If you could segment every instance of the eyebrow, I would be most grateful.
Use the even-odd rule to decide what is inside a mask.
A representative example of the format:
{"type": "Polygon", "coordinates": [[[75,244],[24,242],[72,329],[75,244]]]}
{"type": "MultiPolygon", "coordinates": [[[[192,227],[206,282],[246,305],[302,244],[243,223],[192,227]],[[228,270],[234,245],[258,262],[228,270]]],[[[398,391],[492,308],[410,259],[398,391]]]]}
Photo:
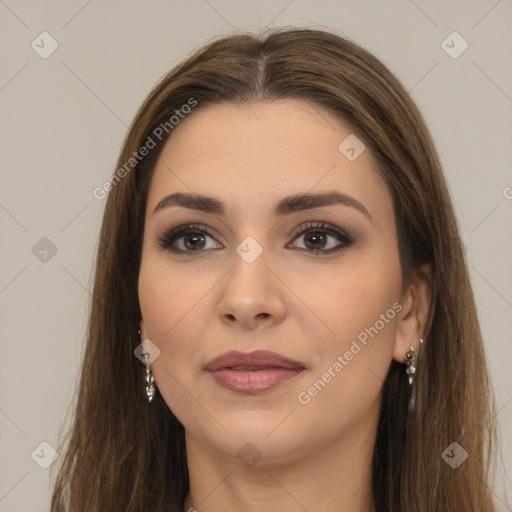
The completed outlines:
{"type": "MultiPolygon", "coordinates": [[[[373,220],[369,212],[363,204],[351,196],[335,191],[320,193],[307,193],[288,196],[279,201],[274,208],[274,216],[282,216],[305,210],[334,205],[338,204],[354,208],[362,213],[373,223],[373,220]]],[[[173,193],[160,200],[153,211],[153,215],[163,209],[173,206],[179,206],[221,216],[225,215],[226,208],[223,202],[216,198],[199,194],[185,193],[173,193]]]]}

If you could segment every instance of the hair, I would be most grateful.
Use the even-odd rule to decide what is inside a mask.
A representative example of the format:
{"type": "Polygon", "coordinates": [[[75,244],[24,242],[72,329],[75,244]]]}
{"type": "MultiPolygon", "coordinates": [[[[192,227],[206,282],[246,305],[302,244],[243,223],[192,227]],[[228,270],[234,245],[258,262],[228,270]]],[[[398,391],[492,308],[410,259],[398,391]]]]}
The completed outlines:
{"type": "MultiPolygon", "coordinates": [[[[278,29],[265,34],[235,34],[210,41],[163,77],[145,100],[128,131],[116,166],[119,170],[165,122],[192,99],[198,102],[193,111],[218,103],[243,104],[284,100],[303,100],[333,113],[349,124],[368,147],[392,195],[404,289],[412,273],[424,264],[431,265],[431,303],[415,384],[416,403],[414,413],[408,412],[410,389],[402,364],[392,361],[383,387],[381,409],[372,463],[372,492],[378,512],[495,511],[488,485],[497,437],[493,416],[495,408],[472,288],[452,203],[436,150],[419,110],[397,78],[377,58],[353,42],[329,32],[315,29],[278,29]],[[453,442],[458,442],[469,456],[456,470],[443,460],[441,453],[453,442]]],[[[63,455],[53,490],[51,512],[72,511],[148,512],[181,511],[189,488],[184,429],[158,392],[150,405],[144,395],[144,367],[133,354],[140,341],[138,332],[141,315],[138,299],[138,282],[148,188],[159,155],[172,130],[168,129],[159,143],[111,188],[106,203],[96,261],[94,287],[78,392],[71,425],[61,446],[63,455]]]]}

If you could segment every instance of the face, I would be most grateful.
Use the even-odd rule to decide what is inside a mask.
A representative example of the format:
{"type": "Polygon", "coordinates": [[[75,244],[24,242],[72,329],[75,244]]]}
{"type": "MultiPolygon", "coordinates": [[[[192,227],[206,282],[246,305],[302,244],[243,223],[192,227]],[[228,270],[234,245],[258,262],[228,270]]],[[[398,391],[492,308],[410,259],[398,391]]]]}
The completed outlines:
{"type": "Polygon", "coordinates": [[[139,284],[142,334],[161,351],[152,366],[159,393],[186,429],[187,448],[192,441],[227,458],[234,458],[241,449],[257,451],[263,462],[289,461],[357,436],[376,428],[382,386],[397,341],[401,312],[401,272],[391,194],[378,174],[368,147],[363,151],[348,125],[321,108],[297,100],[239,106],[221,104],[198,109],[174,130],[157,163],[148,196],[139,284]],[[219,361],[216,372],[210,363],[220,355],[237,350],[238,355],[219,361]],[[269,360],[266,354],[252,354],[258,351],[274,352],[269,360]]]}

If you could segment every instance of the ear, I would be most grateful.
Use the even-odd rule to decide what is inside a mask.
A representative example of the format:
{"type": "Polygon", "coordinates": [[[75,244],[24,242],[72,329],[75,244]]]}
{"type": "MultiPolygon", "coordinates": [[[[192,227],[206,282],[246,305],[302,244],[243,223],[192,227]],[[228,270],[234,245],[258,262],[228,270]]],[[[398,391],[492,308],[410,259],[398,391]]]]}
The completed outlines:
{"type": "Polygon", "coordinates": [[[409,284],[401,299],[402,308],[398,318],[397,332],[393,349],[393,358],[400,363],[406,363],[406,354],[412,345],[418,353],[421,344],[420,340],[424,337],[425,329],[430,307],[431,293],[431,280],[432,274],[430,265],[426,264],[412,272],[409,284]]]}

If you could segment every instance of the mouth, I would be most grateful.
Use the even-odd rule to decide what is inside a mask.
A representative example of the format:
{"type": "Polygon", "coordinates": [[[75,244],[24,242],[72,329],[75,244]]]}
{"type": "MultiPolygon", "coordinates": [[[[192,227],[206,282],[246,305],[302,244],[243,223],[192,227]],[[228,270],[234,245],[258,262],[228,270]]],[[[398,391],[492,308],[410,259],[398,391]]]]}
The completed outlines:
{"type": "Polygon", "coordinates": [[[270,351],[258,351],[247,353],[233,351],[221,355],[208,363],[205,368],[219,385],[238,393],[253,394],[261,393],[290,382],[299,377],[306,369],[303,364],[270,351]]]}

